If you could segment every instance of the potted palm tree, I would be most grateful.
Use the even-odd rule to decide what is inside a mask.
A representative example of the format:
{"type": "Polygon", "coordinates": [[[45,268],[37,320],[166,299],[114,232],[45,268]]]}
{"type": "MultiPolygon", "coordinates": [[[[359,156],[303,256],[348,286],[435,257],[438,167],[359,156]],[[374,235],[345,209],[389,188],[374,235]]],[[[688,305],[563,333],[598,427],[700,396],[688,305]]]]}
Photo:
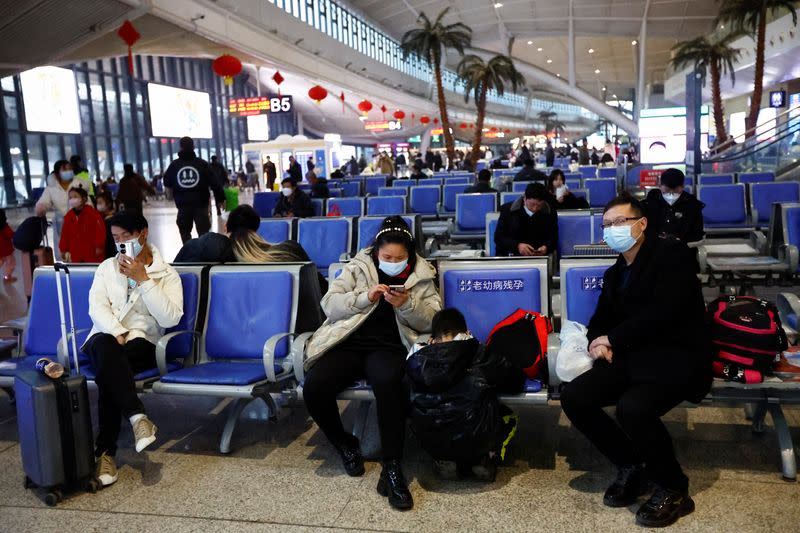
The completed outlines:
{"type": "Polygon", "coordinates": [[[782,10],[788,11],[792,16],[794,25],[797,24],[796,2],[792,0],[721,0],[719,12],[714,24],[729,24],[736,30],[743,30],[753,35],[756,42],[756,50],[754,80],[754,87],[749,112],[745,120],[745,126],[748,138],[754,135],[762,100],[763,86],[763,77],[765,58],[765,41],[767,18],[768,13],[776,14],[782,10]]]}
{"type": "Polygon", "coordinates": [[[464,49],[470,46],[472,33],[471,29],[462,23],[457,23],[446,25],[442,22],[449,10],[449,7],[441,11],[433,22],[422,11],[417,19],[417,23],[420,27],[406,32],[401,39],[401,46],[404,60],[410,55],[417,56],[431,67],[434,73],[437,90],[438,104],[449,165],[455,160],[455,150],[454,139],[450,129],[447,107],[442,80],[442,59],[447,49],[453,49],[463,56],[464,49]]]}
{"type": "Polygon", "coordinates": [[[735,83],[734,63],[741,57],[742,49],[732,47],[733,41],[740,37],[740,33],[733,33],[715,41],[710,40],[705,36],[677,43],[672,49],[673,53],[671,64],[677,70],[681,70],[687,66],[692,65],[696,72],[699,72],[704,86],[709,70],[711,75],[711,83],[713,114],[716,130],[716,145],[719,146],[726,142],[727,138],[724,110],[720,87],[721,76],[729,73],[732,83],[735,83]]]}
{"type": "Polygon", "coordinates": [[[566,127],[565,123],[558,119],[558,113],[551,111],[540,111],[537,116],[539,120],[543,125],[546,135],[551,132],[558,136],[565,131],[566,127]]]}
{"type": "Polygon", "coordinates": [[[474,168],[479,156],[479,152],[482,139],[482,132],[486,111],[487,94],[489,90],[495,90],[500,95],[504,94],[506,83],[510,84],[513,91],[525,83],[524,77],[517,71],[511,58],[505,55],[496,55],[487,62],[477,55],[470,54],[463,57],[457,68],[458,75],[465,85],[465,102],[469,102],[470,94],[474,94],[474,99],[476,103],[477,113],[475,132],[471,154],[471,168],[474,168]]]}

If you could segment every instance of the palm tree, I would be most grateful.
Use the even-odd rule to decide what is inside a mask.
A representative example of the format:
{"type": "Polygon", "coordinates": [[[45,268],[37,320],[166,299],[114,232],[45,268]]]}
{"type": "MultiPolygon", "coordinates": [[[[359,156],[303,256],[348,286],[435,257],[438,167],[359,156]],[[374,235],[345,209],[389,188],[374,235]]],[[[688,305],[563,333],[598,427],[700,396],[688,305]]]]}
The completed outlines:
{"type": "Polygon", "coordinates": [[[539,120],[543,125],[545,131],[545,135],[550,132],[554,132],[557,136],[565,131],[566,127],[565,123],[557,118],[558,116],[556,112],[548,111],[540,111],[537,116],[539,120]]]}
{"type": "Polygon", "coordinates": [[[511,58],[505,55],[497,55],[486,62],[479,56],[470,54],[463,57],[457,67],[457,73],[465,85],[465,101],[468,102],[472,92],[476,103],[477,115],[475,134],[471,154],[471,165],[473,169],[479,158],[479,152],[482,139],[482,130],[485,118],[487,94],[489,90],[495,90],[501,96],[504,92],[506,83],[510,84],[513,91],[525,83],[524,77],[517,71],[511,58]]]}
{"type": "Polygon", "coordinates": [[[438,104],[447,154],[450,164],[455,160],[455,148],[453,136],[451,132],[442,80],[442,59],[447,49],[455,49],[462,56],[465,48],[471,45],[472,30],[462,23],[446,25],[441,22],[450,9],[448,7],[441,11],[432,23],[422,11],[417,20],[418,28],[407,31],[403,36],[400,44],[404,60],[410,55],[416,56],[427,63],[434,71],[437,89],[438,104]]]}
{"type": "Polygon", "coordinates": [[[797,25],[797,13],[794,0],[720,0],[720,8],[719,13],[715,21],[715,25],[728,23],[736,30],[744,30],[752,35],[756,42],[756,48],[754,84],[749,113],[745,120],[745,125],[748,138],[754,135],[760,109],[763,90],[763,77],[765,58],[765,36],[768,11],[773,14],[785,10],[792,14],[793,25],[797,25]]]}
{"type": "Polygon", "coordinates": [[[691,64],[695,70],[700,73],[704,84],[709,70],[711,75],[711,84],[713,111],[717,137],[716,144],[719,145],[727,140],[724,111],[720,87],[721,75],[729,73],[732,83],[735,83],[734,63],[740,58],[742,50],[738,48],[733,48],[732,43],[742,35],[739,33],[732,33],[716,41],[711,41],[705,36],[677,43],[673,48],[672,66],[677,70],[681,70],[691,64]]]}

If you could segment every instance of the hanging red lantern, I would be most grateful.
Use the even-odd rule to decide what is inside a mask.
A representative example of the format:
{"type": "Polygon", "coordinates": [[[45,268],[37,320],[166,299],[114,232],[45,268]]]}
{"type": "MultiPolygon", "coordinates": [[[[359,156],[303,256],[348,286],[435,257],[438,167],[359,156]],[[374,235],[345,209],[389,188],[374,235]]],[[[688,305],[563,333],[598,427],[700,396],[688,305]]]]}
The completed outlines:
{"type": "Polygon", "coordinates": [[[141,36],[129,20],[125,20],[124,22],[117,31],[118,36],[128,45],[128,69],[131,76],[134,72],[132,54],[132,46],[139,40],[141,36]]]}
{"type": "Polygon", "coordinates": [[[430,123],[431,119],[426,115],[424,115],[420,117],[420,121],[422,124],[426,124],[430,123]]]}
{"type": "Polygon", "coordinates": [[[343,91],[342,91],[339,96],[340,101],[341,99],[342,107],[342,112],[344,115],[345,111],[345,96],[343,91]]]}
{"type": "Polygon", "coordinates": [[[439,120],[438,118],[434,118],[433,121],[434,124],[439,124],[439,120]]]}
{"type": "Polygon", "coordinates": [[[362,113],[365,117],[373,107],[373,104],[369,101],[365,99],[360,102],[359,103],[357,107],[362,113]]]}
{"type": "Polygon", "coordinates": [[[308,96],[313,100],[314,100],[317,105],[328,96],[328,91],[324,88],[319,85],[314,85],[308,92],[308,96]]]}
{"type": "Polygon", "coordinates": [[[508,134],[511,133],[511,130],[507,128],[504,131],[504,133],[508,134]]]}
{"type": "Polygon", "coordinates": [[[382,113],[382,119],[385,120],[385,114],[387,110],[386,106],[384,105],[382,105],[380,109],[382,113]]]}
{"type": "Polygon", "coordinates": [[[405,117],[405,113],[401,110],[397,109],[393,114],[393,118],[394,118],[399,121],[402,121],[405,117]]]}
{"type": "Polygon", "coordinates": [[[223,54],[214,60],[212,64],[212,68],[217,75],[223,77],[225,85],[231,85],[233,82],[233,77],[239,74],[242,69],[242,64],[239,59],[229,54],[223,54]]]}
{"type": "Polygon", "coordinates": [[[412,113],[411,118],[411,124],[413,127],[415,119],[415,115],[416,114],[412,113]]]}
{"type": "Polygon", "coordinates": [[[460,123],[459,127],[462,129],[466,129],[468,127],[467,124],[462,122],[463,123],[460,123]]]}
{"type": "Polygon", "coordinates": [[[517,129],[517,134],[522,134],[524,133],[523,130],[519,129],[517,129]]]}
{"type": "Polygon", "coordinates": [[[277,71],[273,74],[272,78],[278,87],[278,95],[280,98],[281,94],[280,89],[280,85],[284,80],[284,78],[279,71],[277,71]]]}
{"type": "Polygon", "coordinates": [[[491,132],[497,132],[498,130],[498,128],[493,126],[488,130],[491,132]]]}

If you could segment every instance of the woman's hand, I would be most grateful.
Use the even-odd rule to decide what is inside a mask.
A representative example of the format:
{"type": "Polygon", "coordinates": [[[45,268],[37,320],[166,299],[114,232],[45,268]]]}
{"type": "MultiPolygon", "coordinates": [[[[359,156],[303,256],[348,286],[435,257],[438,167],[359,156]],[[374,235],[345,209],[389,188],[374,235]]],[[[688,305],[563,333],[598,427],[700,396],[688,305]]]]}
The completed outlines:
{"type": "Polygon", "coordinates": [[[389,287],[384,284],[378,284],[369,289],[368,294],[369,301],[373,303],[377,301],[381,296],[389,292],[389,287]]]}
{"type": "Polygon", "coordinates": [[[398,292],[390,290],[386,292],[385,291],[384,296],[385,300],[391,304],[394,308],[398,308],[405,304],[408,300],[409,296],[407,291],[398,292]]]}

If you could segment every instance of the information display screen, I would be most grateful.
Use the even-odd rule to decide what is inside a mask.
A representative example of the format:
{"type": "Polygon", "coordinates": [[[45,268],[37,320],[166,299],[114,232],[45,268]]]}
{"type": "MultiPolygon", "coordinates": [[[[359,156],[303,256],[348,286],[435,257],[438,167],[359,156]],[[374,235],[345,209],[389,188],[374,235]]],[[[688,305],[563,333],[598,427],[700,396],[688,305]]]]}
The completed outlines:
{"type": "Polygon", "coordinates": [[[179,137],[188,136],[193,138],[211,139],[212,135],[211,106],[209,93],[184,89],[152,83],[148,83],[148,91],[152,136],[157,137],[179,137]]]}
{"type": "MultiPolygon", "coordinates": [[[[642,110],[639,122],[639,128],[641,159],[642,163],[660,164],[665,163],[683,163],[686,159],[686,145],[687,123],[685,107],[649,109],[642,110]]],[[[708,131],[709,123],[707,106],[702,106],[700,124],[701,132],[701,144],[700,148],[703,152],[708,150],[708,131]]]]}
{"type": "Polygon", "coordinates": [[[20,78],[27,130],[31,131],[69,134],[81,134],[81,128],[75,76],[72,70],[49,66],[35,68],[21,73],[20,78]]]}
{"type": "Polygon", "coordinates": [[[228,101],[228,109],[230,114],[238,116],[249,116],[272,113],[286,113],[291,111],[293,106],[292,96],[286,95],[279,97],[260,96],[244,98],[233,98],[228,101]]]}

